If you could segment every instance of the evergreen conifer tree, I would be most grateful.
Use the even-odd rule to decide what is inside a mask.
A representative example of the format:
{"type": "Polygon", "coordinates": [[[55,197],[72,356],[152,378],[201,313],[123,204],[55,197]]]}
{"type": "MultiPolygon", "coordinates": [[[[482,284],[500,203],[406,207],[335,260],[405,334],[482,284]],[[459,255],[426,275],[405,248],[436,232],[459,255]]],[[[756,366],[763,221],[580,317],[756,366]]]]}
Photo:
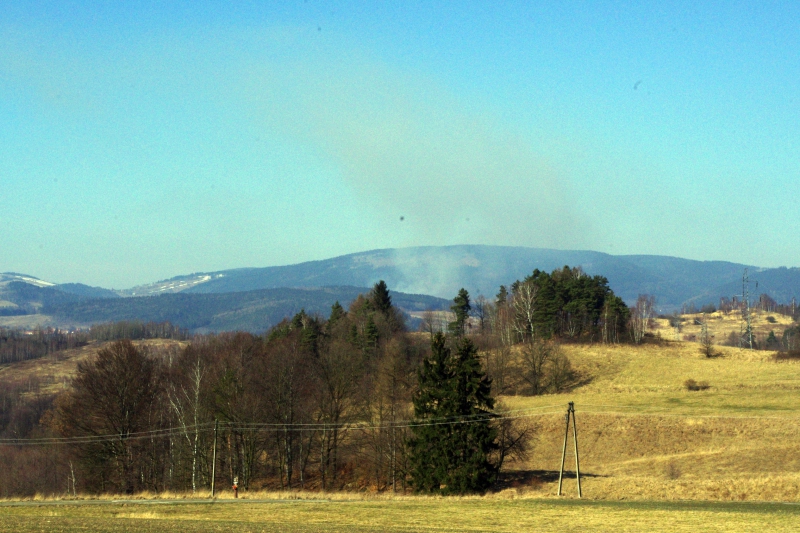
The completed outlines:
{"type": "Polygon", "coordinates": [[[491,395],[491,380],[482,372],[475,345],[468,339],[459,340],[454,354],[447,345],[445,336],[437,332],[432,341],[432,352],[419,370],[419,387],[413,401],[417,425],[412,428],[414,435],[409,442],[412,484],[418,492],[431,492],[445,494],[483,493],[495,482],[498,468],[490,456],[497,448],[497,432],[491,422],[494,401],[491,395]]]}
{"type": "Polygon", "coordinates": [[[508,291],[505,285],[501,285],[498,292],[496,296],[496,304],[498,307],[506,304],[508,296],[508,291]]]}
{"type": "Polygon", "coordinates": [[[450,306],[455,316],[455,320],[448,324],[448,328],[452,334],[459,337],[464,335],[471,308],[469,293],[466,289],[461,288],[454,300],[454,305],[450,306]]]}
{"type": "Polygon", "coordinates": [[[305,328],[308,317],[304,309],[300,309],[302,310],[294,316],[292,320],[292,328],[297,329],[301,329],[305,328]]]}
{"type": "Polygon", "coordinates": [[[376,348],[378,343],[379,336],[379,332],[376,324],[371,316],[369,316],[366,323],[364,331],[364,347],[366,351],[376,348]]]}
{"type": "Polygon", "coordinates": [[[332,324],[335,323],[346,315],[346,313],[344,309],[341,305],[338,300],[332,305],[330,316],[328,322],[332,324]]]}
{"type": "Polygon", "coordinates": [[[386,315],[390,312],[392,305],[391,297],[387,285],[384,280],[381,280],[375,284],[370,294],[370,300],[374,310],[386,315]]]}

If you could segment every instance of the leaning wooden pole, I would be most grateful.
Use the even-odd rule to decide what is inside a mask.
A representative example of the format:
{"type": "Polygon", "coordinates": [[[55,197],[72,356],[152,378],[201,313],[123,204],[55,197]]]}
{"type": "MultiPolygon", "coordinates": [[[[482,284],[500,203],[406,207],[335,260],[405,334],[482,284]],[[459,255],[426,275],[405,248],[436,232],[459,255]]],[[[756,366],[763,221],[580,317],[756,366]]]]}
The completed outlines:
{"type": "Polygon", "coordinates": [[[559,475],[558,495],[561,496],[563,475],[565,463],[566,451],[568,439],[569,429],[569,409],[565,416],[566,425],[564,442],[563,446],[561,463],[559,475]]]}
{"type": "Polygon", "coordinates": [[[582,496],[579,463],[578,443],[576,422],[575,418],[574,403],[569,401],[569,411],[572,415],[573,428],[574,444],[575,450],[576,472],[577,483],[578,493],[579,498],[583,497],[582,496]]]}
{"type": "Polygon", "coordinates": [[[217,436],[218,426],[218,422],[215,418],[214,435],[213,442],[212,463],[211,486],[211,497],[214,498],[215,496],[215,480],[216,458],[217,436]]]}

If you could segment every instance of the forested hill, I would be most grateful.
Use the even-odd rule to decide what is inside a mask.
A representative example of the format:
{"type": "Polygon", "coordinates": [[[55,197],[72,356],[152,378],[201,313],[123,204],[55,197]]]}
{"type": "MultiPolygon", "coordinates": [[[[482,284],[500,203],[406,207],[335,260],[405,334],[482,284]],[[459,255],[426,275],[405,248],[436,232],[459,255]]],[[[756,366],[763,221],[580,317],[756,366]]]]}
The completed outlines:
{"type": "MultiPolygon", "coordinates": [[[[665,313],[690,302],[700,306],[707,303],[717,304],[720,298],[741,295],[743,271],[747,268],[752,282],[750,290],[753,299],[763,292],[780,303],[789,303],[793,297],[800,300],[800,268],[765,268],[721,261],[698,261],[666,256],[642,255],[616,256],[599,252],[474,245],[375,250],[293,265],[236,269],[185,275],[121,291],[114,291],[75,283],[58,285],[20,274],[0,274],[0,315],[19,314],[21,308],[4,305],[3,287],[25,283],[49,291],[47,298],[54,301],[90,298],[94,299],[154,295],[171,293],[190,294],[219,294],[283,288],[370,287],[379,280],[385,280],[391,290],[413,294],[427,294],[450,300],[463,286],[475,297],[481,294],[492,299],[500,285],[507,285],[530,274],[535,269],[548,272],[566,265],[579,266],[588,274],[606,276],[611,289],[627,303],[632,304],[640,294],[655,295],[658,308],[665,313]]],[[[32,294],[25,309],[42,307],[42,293],[32,294]]]]}
{"type": "MultiPolygon", "coordinates": [[[[760,282],[758,291],[766,293],[780,302],[789,302],[793,296],[800,299],[800,268],[766,269],[723,261],[697,261],[665,256],[632,255],[618,256],[592,251],[576,251],[513,247],[465,245],[441,247],[423,247],[377,250],[293,265],[229,270],[206,274],[180,277],[170,280],[175,286],[185,282],[189,293],[218,293],[279,287],[305,287],[335,285],[370,286],[382,278],[393,290],[451,298],[464,286],[474,295],[494,296],[500,286],[529,275],[536,268],[548,272],[565,265],[582,267],[588,274],[607,276],[611,289],[628,303],[635,301],[639,294],[654,294],[660,307],[679,307],[690,300],[699,305],[718,302],[720,297],[741,294],[741,282],[744,269],[749,268],[751,280],[760,282]]],[[[157,290],[163,290],[163,282],[157,290]]]]}
{"type": "MultiPolygon", "coordinates": [[[[345,307],[360,294],[369,292],[370,288],[352,287],[333,287],[298,289],[284,288],[220,294],[194,294],[180,293],[155,296],[124,298],[90,298],[64,293],[50,287],[41,288],[14,282],[6,291],[3,298],[29,302],[28,310],[49,317],[49,324],[60,326],[83,326],[99,323],[132,320],[144,322],[168,322],[196,333],[242,330],[253,332],[261,332],[304,309],[309,314],[318,313],[326,318],[334,302],[338,301],[345,307]]],[[[392,291],[392,299],[395,306],[406,312],[430,309],[445,309],[450,305],[449,301],[430,296],[405,294],[392,291]]]]}

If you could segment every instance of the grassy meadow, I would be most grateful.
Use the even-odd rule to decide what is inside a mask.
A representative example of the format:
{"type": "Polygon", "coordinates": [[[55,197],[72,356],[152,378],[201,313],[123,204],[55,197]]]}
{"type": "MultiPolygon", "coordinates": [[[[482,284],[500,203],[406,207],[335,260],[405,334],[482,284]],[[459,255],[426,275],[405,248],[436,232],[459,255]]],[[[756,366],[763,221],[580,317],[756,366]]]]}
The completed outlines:
{"type": "Polygon", "coordinates": [[[551,532],[590,531],[604,532],[757,531],[768,527],[771,532],[795,531],[800,520],[800,506],[758,503],[616,502],[506,498],[496,497],[442,499],[418,497],[343,499],[327,501],[283,500],[208,504],[183,502],[171,504],[118,503],[106,505],[56,505],[13,507],[0,507],[0,527],[5,531],[34,532],[44,531],[57,532],[148,532],[177,530],[199,532],[235,531],[240,532],[416,532],[516,532],[525,531],[551,532]]]}
{"type": "MultiPolygon", "coordinates": [[[[565,428],[563,415],[567,401],[575,401],[584,497],[614,500],[715,500],[800,501],[800,362],[776,362],[770,352],[717,347],[722,356],[711,360],[701,355],[698,343],[670,342],[661,346],[566,346],[562,347],[587,383],[568,393],[535,397],[510,396],[502,400],[510,409],[540,409],[545,413],[527,418],[536,430],[531,457],[512,466],[519,471],[551,473],[527,489],[542,496],[555,494],[557,487],[552,474],[560,463],[565,428]],[[688,378],[709,384],[708,390],[690,391],[683,385],[688,378]],[[550,406],[562,402],[558,414],[550,406]]],[[[574,472],[571,434],[566,465],[574,472]]],[[[575,492],[575,479],[565,481],[566,491],[575,492]]]]}
{"type": "MultiPolygon", "coordinates": [[[[655,319],[653,331],[659,333],[662,337],[677,340],[692,340],[699,339],[701,334],[701,322],[705,321],[709,334],[716,343],[723,343],[732,334],[741,335],[742,315],[739,310],[733,310],[729,312],[717,311],[705,314],[699,313],[681,315],[683,321],[679,331],[669,325],[669,319],[655,319]]],[[[791,317],[777,313],[768,312],[757,309],[751,309],[751,324],[754,335],[759,339],[764,340],[772,330],[779,339],[782,335],[784,330],[794,325],[791,317]]]]}

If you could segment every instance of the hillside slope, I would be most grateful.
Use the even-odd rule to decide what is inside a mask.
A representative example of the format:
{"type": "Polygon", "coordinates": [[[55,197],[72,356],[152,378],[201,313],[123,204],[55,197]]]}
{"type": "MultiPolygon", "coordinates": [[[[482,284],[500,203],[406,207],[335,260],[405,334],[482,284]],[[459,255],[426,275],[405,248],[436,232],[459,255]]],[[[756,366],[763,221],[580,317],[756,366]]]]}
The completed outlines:
{"type": "Polygon", "coordinates": [[[283,288],[370,287],[381,279],[386,281],[391,290],[413,294],[427,294],[450,300],[464,286],[474,297],[480,294],[491,298],[500,288],[526,276],[536,269],[550,272],[565,265],[582,267],[588,274],[606,276],[611,288],[629,304],[634,303],[639,294],[654,294],[660,311],[669,312],[691,301],[699,306],[707,303],[718,303],[720,297],[729,297],[742,294],[742,275],[747,268],[751,279],[750,292],[754,300],[763,292],[781,303],[788,303],[793,298],[800,299],[800,268],[763,268],[722,261],[697,261],[665,256],[637,255],[617,256],[599,252],[477,245],[440,246],[375,250],[292,265],[237,269],[185,275],[120,291],[114,291],[75,283],[58,285],[20,274],[0,274],[0,317],[39,311],[47,302],[65,302],[89,299],[150,296],[168,294],[219,294],[283,288]]]}
{"type": "Polygon", "coordinates": [[[198,293],[218,293],[281,287],[310,287],[334,285],[369,286],[383,278],[393,290],[451,298],[464,286],[474,295],[494,296],[500,285],[507,285],[530,274],[535,269],[550,271],[567,265],[582,267],[588,274],[607,276],[611,288],[628,303],[634,302],[639,294],[654,294],[662,310],[674,309],[691,300],[698,304],[718,302],[720,297],[741,294],[741,280],[744,269],[748,267],[753,284],[751,291],[755,294],[755,282],[759,281],[759,289],[781,302],[789,302],[793,296],[800,299],[800,268],[766,269],[722,261],[697,261],[665,256],[618,256],[592,251],[573,251],[515,247],[465,245],[461,246],[431,247],[376,250],[294,265],[229,270],[203,274],[205,281],[197,283],[199,274],[185,277],[185,282],[191,285],[185,292],[198,293]]]}
{"type": "MultiPolygon", "coordinates": [[[[770,353],[718,346],[724,357],[709,360],[700,354],[698,343],[672,342],[662,346],[564,346],[564,350],[586,384],[566,393],[534,397],[515,396],[503,398],[507,407],[529,413],[526,423],[535,434],[531,457],[512,465],[520,474],[533,473],[545,481],[535,491],[555,495],[564,435],[564,413],[569,400],[575,403],[584,496],[603,499],[643,499],[763,500],[800,501],[800,409],[796,403],[800,392],[800,362],[775,362],[770,353]],[[689,392],[683,382],[690,379],[708,382],[709,390],[689,392]]],[[[573,445],[570,434],[566,468],[573,474],[563,484],[568,495],[575,493],[573,445]]]]}
{"type": "MultiPolygon", "coordinates": [[[[368,292],[369,288],[353,287],[324,287],[305,289],[270,289],[243,292],[212,294],[200,294],[180,293],[146,297],[86,299],[75,301],[53,301],[42,306],[41,312],[52,317],[56,323],[79,325],[126,320],[137,320],[145,322],[169,322],[197,333],[241,330],[255,332],[262,332],[303,309],[310,314],[328,315],[333,304],[338,301],[345,307],[359,295],[368,292]]],[[[392,292],[393,303],[406,312],[446,308],[448,301],[425,295],[414,295],[392,292]]]]}

